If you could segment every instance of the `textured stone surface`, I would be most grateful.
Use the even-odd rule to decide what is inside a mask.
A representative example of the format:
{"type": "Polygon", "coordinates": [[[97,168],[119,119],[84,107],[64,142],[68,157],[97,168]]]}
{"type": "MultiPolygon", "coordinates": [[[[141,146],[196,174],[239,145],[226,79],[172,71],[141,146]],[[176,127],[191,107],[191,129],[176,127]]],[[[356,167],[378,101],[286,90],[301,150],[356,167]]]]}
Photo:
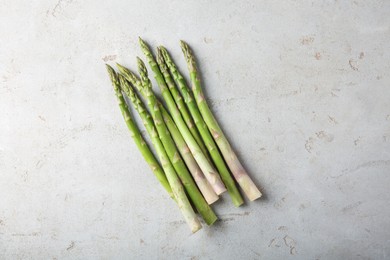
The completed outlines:
{"type": "Polygon", "coordinates": [[[97,1],[45,0],[39,1],[1,0],[0,8],[0,259],[286,259],[389,259],[390,212],[389,208],[390,160],[390,15],[389,1],[204,1],[97,1]],[[218,224],[191,235],[180,214],[152,175],[132,141],[119,112],[103,63],[121,62],[134,69],[136,55],[143,57],[136,41],[139,35],[154,45],[165,44],[185,73],[186,68],[178,43],[178,39],[185,39],[193,46],[201,68],[207,96],[217,117],[249,172],[265,194],[263,199],[240,208],[234,208],[227,195],[214,207],[221,220],[218,224]]]}

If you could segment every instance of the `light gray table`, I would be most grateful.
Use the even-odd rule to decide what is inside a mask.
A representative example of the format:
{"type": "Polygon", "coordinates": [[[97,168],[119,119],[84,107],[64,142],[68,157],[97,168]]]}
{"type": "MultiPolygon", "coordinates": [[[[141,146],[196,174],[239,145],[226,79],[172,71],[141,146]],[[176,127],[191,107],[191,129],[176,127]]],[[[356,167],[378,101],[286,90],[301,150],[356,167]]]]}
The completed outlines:
{"type": "Polygon", "coordinates": [[[389,191],[390,177],[390,1],[169,1],[80,1],[64,0],[21,1],[1,0],[0,8],[0,259],[345,259],[388,259],[390,255],[389,191]],[[265,194],[263,199],[240,208],[234,208],[227,195],[214,207],[221,220],[218,224],[192,235],[175,206],[155,180],[132,141],[123,121],[103,64],[120,62],[134,69],[136,55],[143,57],[137,42],[138,35],[154,45],[165,44],[183,71],[187,72],[178,41],[183,38],[193,46],[200,64],[207,94],[213,110],[249,172],[265,194]]]}

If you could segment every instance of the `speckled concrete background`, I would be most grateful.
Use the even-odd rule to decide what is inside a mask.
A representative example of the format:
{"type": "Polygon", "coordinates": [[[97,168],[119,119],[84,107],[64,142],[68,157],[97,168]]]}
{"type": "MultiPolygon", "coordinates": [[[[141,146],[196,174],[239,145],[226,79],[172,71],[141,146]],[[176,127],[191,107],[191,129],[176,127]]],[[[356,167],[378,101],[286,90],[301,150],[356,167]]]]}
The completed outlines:
{"type": "Polygon", "coordinates": [[[97,1],[55,0],[29,1],[1,0],[0,9],[0,259],[388,259],[390,255],[390,212],[389,208],[390,162],[390,1],[212,1],[147,1],[97,1]],[[152,44],[166,44],[181,67],[187,72],[177,40],[185,39],[193,46],[201,66],[208,98],[216,115],[248,170],[265,194],[263,199],[235,209],[226,195],[214,208],[222,221],[191,236],[179,212],[152,175],[132,141],[120,113],[103,64],[120,62],[135,69],[135,55],[143,57],[136,41],[139,35],[152,44]]]}

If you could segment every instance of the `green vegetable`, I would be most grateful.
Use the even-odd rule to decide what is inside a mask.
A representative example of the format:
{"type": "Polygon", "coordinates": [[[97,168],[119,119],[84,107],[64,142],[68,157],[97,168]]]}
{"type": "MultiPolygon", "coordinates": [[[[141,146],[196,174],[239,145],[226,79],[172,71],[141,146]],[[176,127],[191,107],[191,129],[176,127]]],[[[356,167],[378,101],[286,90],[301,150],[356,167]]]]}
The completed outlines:
{"type": "Polygon", "coordinates": [[[188,108],[193,118],[199,132],[211,156],[213,161],[221,175],[221,177],[228,191],[235,206],[239,206],[244,203],[243,199],[218,149],[214,140],[209,131],[207,126],[202,117],[191,93],[188,87],[184,78],[178,70],[176,66],[166,49],[162,46],[160,46],[161,52],[172,76],[178,87],[179,87],[184,98],[184,101],[188,108]]]}
{"type": "Polygon", "coordinates": [[[177,203],[187,223],[190,227],[193,233],[201,229],[201,224],[198,219],[192,207],[190,202],[187,197],[185,191],[181,182],[176,173],[160,140],[157,132],[153,122],[149,114],[133,91],[129,85],[126,85],[125,80],[120,74],[119,76],[122,88],[132,101],[133,105],[138,112],[145,126],[155,148],[161,162],[161,163],[171,187],[177,203]]]}
{"type": "Polygon", "coordinates": [[[118,102],[121,111],[133,139],[145,160],[150,167],[157,178],[172,198],[174,198],[170,185],[163,171],[155,157],[147,145],[142,136],[137,126],[133,120],[130,114],[126,103],[122,94],[119,81],[118,76],[111,66],[105,64],[110,77],[118,102]]]}
{"type": "Polygon", "coordinates": [[[208,127],[213,137],[221,151],[223,156],[236,180],[248,198],[252,201],[261,197],[261,193],[247,173],[238,159],[236,155],[213,115],[207,103],[202,90],[200,79],[193,54],[189,47],[185,42],[181,41],[181,45],[188,67],[192,84],[192,90],[196,101],[202,116],[208,127]]]}
{"type": "Polygon", "coordinates": [[[159,86],[162,93],[164,99],[166,103],[174,121],[188,146],[196,161],[202,170],[207,179],[212,186],[217,195],[223,193],[226,189],[218,173],[215,169],[213,165],[208,160],[200,148],[200,147],[192,135],[184,121],[172,97],[166,84],[163,76],[160,71],[158,66],[149,48],[144,41],[140,37],[140,44],[142,50],[146,56],[149,63],[155,75],[156,80],[159,86]]]}
{"type": "Polygon", "coordinates": [[[199,191],[185,165],[165,124],[156,97],[153,92],[151,83],[149,79],[147,70],[142,60],[137,57],[138,67],[138,71],[140,75],[143,91],[147,99],[147,103],[155,124],[159,136],[162,142],[170,160],[181,180],[187,192],[196,208],[202,216],[207,224],[212,224],[218,219],[199,191]]]}
{"type": "Polygon", "coordinates": [[[171,94],[182,116],[182,117],[191,133],[205,155],[208,156],[208,153],[205,145],[200,135],[197,130],[192,118],[187,109],[182,97],[175,84],[170,74],[167,66],[162,55],[161,49],[157,48],[157,54],[156,59],[160,70],[163,76],[171,94]]]}
{"type": "MultiPolygon", "coordinates": [[[[208,204],[212,204],[219,199],[196,162],[182,136],[174,123],[172,119],[162,104],[157,100],[165,123],[183,159],[201,192],[208,204]]],[[[124,66],[117,64],[119,70],[124,77],[145,97],[141,82],[137,76],[124,66]]]]}

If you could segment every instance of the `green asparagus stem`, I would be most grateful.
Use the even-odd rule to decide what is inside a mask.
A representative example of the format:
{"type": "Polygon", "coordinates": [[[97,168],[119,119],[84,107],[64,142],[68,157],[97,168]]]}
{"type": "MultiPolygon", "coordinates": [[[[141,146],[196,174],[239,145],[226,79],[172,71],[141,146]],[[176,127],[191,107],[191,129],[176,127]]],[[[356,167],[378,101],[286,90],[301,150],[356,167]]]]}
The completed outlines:
{"type": "Polygon", "coordinates": [[[207,203],[210,205],[219,199],[218,195],[215,192],[208,181],[205,177],[203,173],[193,157],[188,147],[176,126],[167,112],[168,111],[162,111],[163,119],[177,146],[179,150],[179,152],[182,156],[184,161],[188,168],[195,182],[202,194],[207,203]]]}
{"type": "Polygon", "coordinates": [[[180,89],[183,96],[185,104],[187,105],[196,125],[199,132],[213,160],[213,161],[221,175],[221,177],[228,191],[235,206],[239,206],[243,204],[243,199],[222,157],[217,147],[215,142],[208,129],[206,124],[203,119],[184,78],[173,61],[168,52],[163,46],[160,46],[161,52],[168,67],[173,77],[176,84],[180,89]]]}
{"type": "Polygon", "coordinates": [[[182,184],[176,173],[160,140],[157,132],[152,120],[140,101],[135,94],[131,89],[129,85],[124,86],[124,77],[119,76],[121,83],[122,89],[125,90],[127,94],[131,100],[135,108],[138,112],[145,126],[155,148],[165,172],[168,180],[172,188],[175,197],[181,211],[187,223],[190,227],[193,233],[201,229],[201,224],[198,219],[186,195],[182,184]]]}
{"type": "Polygon", "coordinates": [[[142,88],[147,100],[148,105],[152,115],[157,131],[165,149],[170,160],[177,173],[182,181],[183,184],[193,203],[208,225],[213,224],[217,219],[215,214],[202,196],[187,169],[171,137],[163,119],[156,97],[153,92],[151,82],[150,82],[146,68],[142,60],[137,57],[138,65],[138,70],[141,77],[142,88]]]}
{"type": "Polygon", "coordinates": [[[247,196],[252,201],[261,197],[261,193],[247,173],[238,159],[230,144],[221,129],[218,123],[212,113],[205,99],[201,86],[200,78],[197,69],[194,57],[188,45],[183,41],[181,41],[181,47],[187,62],[188,67],[192,84],[192,89],[196,101],[202,116],[204,119],[213,137],[221,151],[233,175],[247,196]]]}
{"type": "MultiPolygon", "coordinates": [[[[182,136],[174,123],[172,119],[162,104],[158,101],[162,115],[165,123],[183,159],[201,192],[205,199],[209,205],[213,203],[219,199],[196,162],[182,136]]],[[[141,82],[135,74],[125,67],[119,64],[117,64],[119,70],[124,77],[145,97],[141,82]]]]}
{"type": "Polygon", "coordinates": [[[165,62],[160,49],[157,47],[157,54],[156,59],[160,70],[163,76],[171,94],[186,124],[192,135],[200,147],[203,153],[208,157],[208,153],[205,145],[193,121],[193,120],[186,107],[182,97],[175,84],[168,70],[168,68],[165,62]]]}
{"type": "Polygon", "coordinates": [[[160,71],[158,66],[149,48],[143,40],[140,37],[139,39],[142,50],[146,56],[151,67],[155,75],[156,80],[159,86],[162,93],[164,99],[166,103],[174,121],[192,153],[196,161],[202,170],[204,174],[212,186],[217,195],[223,193],[226,189],[218,173],[215,169],[213,165],[209,162],[207,158],[203,153],[198,144],[192,135],[184,121],[172,97],[166,84],[163,76],[160,71]]]}
{"type": "Polygon", "coordinates": [[[147,145],[142,136],[137,126],[133,120],[130,114],[126,103],[122,94],[119,81],[118,76],[111,66],[105,64],[110,77],[118,102],[121,111],[133,139],[145,160],[148,164],[157,178],[168,193],[172,198],[174,198],[172,190],[170,185],[163,171],[155,157],[147,145]]]}

